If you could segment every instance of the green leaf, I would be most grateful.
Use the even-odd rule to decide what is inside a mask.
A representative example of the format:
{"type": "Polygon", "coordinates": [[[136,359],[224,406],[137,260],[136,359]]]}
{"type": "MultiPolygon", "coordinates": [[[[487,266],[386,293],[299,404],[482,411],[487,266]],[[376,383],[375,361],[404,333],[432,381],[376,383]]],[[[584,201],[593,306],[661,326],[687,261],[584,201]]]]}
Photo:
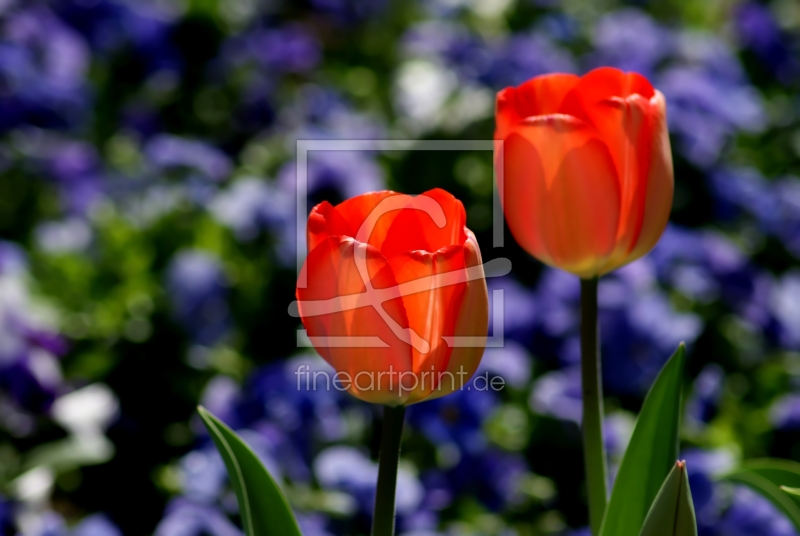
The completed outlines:
{"type": "Polygon", "coordinates": [[[800,496],[800,488],[793,488],[785,486],[780,486],[780,489],[789,494],[795,496],[800,496]]]}
{"type": "Polygon", "coordinates": [[[739,467],[723,476],[722,479],[731,482],[746,485],[769,500],[788,517],[791,522],[800,530],[800,495],[794,492],[800,487],[800,463],[788,460],[778,459],[758,459],[745,462],[739,467]]]}
{"type": "Polygon", "coordinates": [[[686,468],[685,462],[678,462],[666,478],[648,514],[641,531],[640,536],[697,536],[697,525],[686,468]]]}
{"type": "Polygon", "coordinates": [[[301,536],[298,524],[283,492],[253,451],[240,437],[221,421],[202,407],[198,407],[198,411],[224,461],[232,485],[237,497],[243,527],[247,536],[301,536]]]}
{"type": "Polygon", "coordinates": [[[645,400],[616,479],[600,532],[600,536],[638,536],[651,505],[676,459],[678,454],[678,433],[680,421],[682,384],[685,358],[685,347],[682,343],[666,364],[651,388],[645,400]]]}

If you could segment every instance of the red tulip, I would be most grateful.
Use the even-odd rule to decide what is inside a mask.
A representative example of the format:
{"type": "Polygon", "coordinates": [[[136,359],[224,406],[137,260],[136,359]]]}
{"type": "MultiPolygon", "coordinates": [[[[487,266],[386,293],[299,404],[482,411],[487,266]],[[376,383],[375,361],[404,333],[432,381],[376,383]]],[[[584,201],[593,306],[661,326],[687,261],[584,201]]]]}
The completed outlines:
{"type": "Polygon", "coordinates": [[[337,377],[351,394],[365,401],[390,405],[410,404],[449,393],[461,387],[475,372],[483,353],[488,327],[488,297],[479,247],[473,234],[465,225],[465,213],[462,203],[443,190],[436,189],[414,197],[387,191],[364,194],[334,206],[325,201],[315,207],[309,216],[307,230],[309,252],[296,291],[299,313],[315,348],[337,372],[337,377]],[[473,337],[470,344],[460,344],[451,337],[473,337]]]}
{"type": "Polygon", "coordinates": [[[642,75],[601,67],[581,77],[565,74],[555,74],[536,77],[517,87],[503,89],[497,96],[496,123],[496,172],[502,192],[503,207],[511,232],[526,251],[543,262],[586,278],[605,274],[644,255],[655,246],[667,223],[673,198],[673,167],[667,129],[665,98],[642,75]]]}

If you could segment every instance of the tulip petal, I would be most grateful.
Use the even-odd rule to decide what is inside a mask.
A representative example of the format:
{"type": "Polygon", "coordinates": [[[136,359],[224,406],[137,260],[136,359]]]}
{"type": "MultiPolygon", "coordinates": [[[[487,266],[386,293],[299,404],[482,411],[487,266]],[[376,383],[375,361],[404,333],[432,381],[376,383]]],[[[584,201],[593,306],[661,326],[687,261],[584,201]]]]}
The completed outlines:
{"type": "Polygon", "coordinates": [[[655,96],[651,99],[652,121],[655,125],[651,141],[649,171],[647,175],[646,192],[644,207],[644,216],[640,233],[629,260],[634,260],[648,253],[658,241],[667,225],[672,206],[674,187],[674,180],[673,163],[666,117],[666,102],[664,96],[657,90],[655,96]]]}
{"type": "Polygon", "coordinates": [[[476,342],[467,346],[453,346],[446,370],[436,388],[430,395],[427,400],[443,396],[463,387],[473,376],[479,365],[485,349],[485,343],[488,332],[488,322],[489,312],[487,287],[483,272],[481,253],[476,239],[473,233],[467,229],[467,240],[464,246],[465,266],[479,270],[481,277],[469,280],[466,284],[466,288],[463,300],[459,310],[454,332],[456,337],[467,337],[483,339],[481,343],[476,342]]]}
{"type": "Polygon", "coordinates": [[[329,202],[324,201],[312,209],[308,219],[307,228],[307,243],[309,252],[316,248],[319,243],[332,236],[353,236],[353,232],[349,224],[329,202]]]}
{"type": "Polygon", "coordinates": [[[504,208],[509,226],[517,241],[532,255],[547,263],[584,277],[595,275],[613,250],[618,226],[620,206],[620,188],[613,160],[606,146],[596,136],[592,127],[572,117],[557,114],[530,119],[513,131],[504,142],[502,172],[498,174],[504,208]]]}
{"type": "MultiPolygon", "coordinates": [[[[361,229],[362,225],[381,203],[389,197],[399,196],[404,199],[410,196],[387,190],[368,193],[351,198],[337,205],[336,210],[347,223],[351,231],[351,236],[355,238],[361,229]]],[[[378,216],[372,229],[367,229],[369,233],[366,242],[375,247],[380,249],[380,245],[384,242],[387,233],[398,211],[392,210],[378,216]]]]}
{"type": "Polygon", "coordinates": [[[409,201],[406,209],[401,210],[395,217],[380,248],[386,258],[391,258],[403,252],[416,250],[435,252],[442,248],[463,243],[466,238],[464,231],[466,216],[462,203],[449,193],[441,189],[434,189],[414,197],[408,196],[409,201]],[[444,224],[441,228],[436,224],[435,219],[444,224]],[[444,221],[439,217],[444,215],[444,221]]]}
{"type": "Polygon", "coordinates": [[[441,337],[454,335],[458,313],[461,309],[467,287],[465,280],[465,249],[459,245],[441,249],[434,253],[419,251],[407,251],[388,259],[397,282],[403,286],[402,298],[409,325],[428,345],[428,349],[413,348],[412,353],[416,384],[406,403],[412,403],[427,397],[438,385],[438,372],[446,369],[452,350],[441,337]]]}
{"type": "Polygon", "coordinates": [[[621,196],[621,209],[615,250],[602,271],[604,272],[631,261],[630,255],[639,238],[645,214],[645,201],[647,193],[647,178],[651,168],[651,153],[654,131],[660,127],[656,111],[653,105],[656,93],[651,84],[638,73],[625,73],[615,68],[599,68],[585,75],[564,100],[560,112],[575,116],[594,126],[609,148],[614,160],[620,182],[621,196]]]}
{"type": "Polygon", "coordinates": [[[299,312],[310,337],[377,337],[384,343],[385,347],[364,347],[337,342],[335,346],[315,344],[317,351],[337,372],[349,374],[351,394],[368,402],[396,405],[404,402],[396,374],[412,370],[411,347],[397,336],[389,323],[393,322],[402,329],[408,328],[408,320],[397,287],[397,282],[387,262],[377,249],[358,242],[351,238],[329,237],[311,251],[303,267],[308,283],[307,288],[296,288],[299,312]],[[366,285],[356,265],[357,254],[365,258],[368,279],[375,289],[384,291],[382,296],[366,294],[366,285]],[[379,312],[378,307],[383,308],[391,321],[386,320],[379,312]],[[389,375],[387,371],[395,371],[395,375],[389,375]]]}
{"type": "Polygon", "coordinates": [[[608,67],[602,67],[593,70],[583,76],[563,98],[556,112],[561,113],[569,113],[589,122],[589,118],[580,114],[580,105],[589,105],[601,102],[612,97],[626,98],[633,95],[639,95],[646,99],[652,98],[655,93],[653,86],[644,76],[634,72],[624,72],[616,68],[608,67]]]}
{"type": "Polygon", "coordinates": [[[504,139],[519,122],[529,117],[558,113],[562,101],[568,93],[580,80],[578,76],[571,74],[556,73],[543,76],[536,77],[516,87],[507,88],[498,93],[496,105],[496,139],[504,139]]]}

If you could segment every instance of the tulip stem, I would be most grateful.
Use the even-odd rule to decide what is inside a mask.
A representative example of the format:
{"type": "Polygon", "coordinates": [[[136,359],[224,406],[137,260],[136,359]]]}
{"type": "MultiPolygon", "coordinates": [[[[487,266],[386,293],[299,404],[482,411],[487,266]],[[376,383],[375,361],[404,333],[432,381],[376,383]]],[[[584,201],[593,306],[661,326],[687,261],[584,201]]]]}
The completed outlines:
{"type": "Polygon", "coordinates": [[[591,532],[595,536],[599,535],[607,501],[607,479],[606,454],[602,426],[604,412],[599,344],[598,305],[597,299],[598,277],[590,279],[581,279],[581,359],[582,379],[584,455],[588,494],[591,532]]]}
{"type": "Polygon", "coordinates": [[[405,406],[390,407],[384,405],[384,412],[379,457],[379,466],[376,495],[372,525],[372,536],[393,536],[395,529],[395,497],[401,438],[404,422],[405,406]]]}

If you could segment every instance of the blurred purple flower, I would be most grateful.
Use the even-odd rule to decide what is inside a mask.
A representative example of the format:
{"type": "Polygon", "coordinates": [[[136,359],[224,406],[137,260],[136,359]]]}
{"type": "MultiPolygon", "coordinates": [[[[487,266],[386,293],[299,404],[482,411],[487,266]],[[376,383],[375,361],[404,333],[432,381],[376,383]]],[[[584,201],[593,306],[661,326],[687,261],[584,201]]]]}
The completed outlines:
{"type": "Polygon", "coordinates": [[[408,412],[408,423],[419,431],[432,443],[439,446],[450,446],[457,450],[464,449],[473,455],[484,451],[488,445],[482,430],[483,423],[496,407],[498,403],[495,393],[488,390],[473,390],[469,385],[445,397],[430,400],[423,404],[412,406],[408,412]]]}
{"type": "Polygon", "coordinates": [[[532,359],[523,346],[511,341],[506,341],[502,348],[486,348],[480,364],[475,376],[482,376],[491,378],[495,376],[502,378],[507,385],[520,390],[527,388],[532,374],[532,359]]]}
{"type": "Polygon", "coordinates": [[[721,398],[724,378],[724,371],[720,366],[712,363],[705,366],[701,371],[695,381],[687,402],[686,414],[691,423],[695,424],[706,423],[710,422],[715,415],[721,398]]]}
{"type": "Polygon", "coordinates": [[[294,478],[304,479],[308,477],[306,465],[311,463],[317,444],[335,441],[343,438],[347,432],[343,418],[343,409],[351,400],[342,392],[329,383],[332,369],[318,355],[302,354],[288,360],[280,361],[264,367],[251,376],[246,385],[238,411],[242,423],[260,423],[275,427],[287,436],[287,446],[292,451],[285,454],[284,466],[294,478]]]}
{"type": "Polygon", "coordinates": [[[592,67],[611,66],[627,71],[635,71],[651,79],[657,65],[674,51],[674,36],[644,12],[634,8],[624,8],[602,17],[594,28],[593,39],[595,50],[587,59],[592,67]]]}
{"type": "Polygon", "coordinates": [[[538,378],[533,386],[529,402],[531,408],[536,413],[574,422],[579,425],[582,421],[581,373],[579,367],[572,367],[566,369],[548,372],[538,378]]]}
{"type": "Polygon", "coordinates": [[[591,529],[587,527],[580,529],[576,530],[565,533],[565,536],[591,536],[591,529]]]}
{"type": "Polygon", "coordinates": [[[262,67],[274,70],[290,72],[307,72],[316,67],[321,58],[321,45],[314,36],[301,26],[295,25],[288,25],[278,28],[263,30],[246,37],[248,54],[262,65],[262,67]]]}
{"type": "Polygon", "coordinates": [[[797,532],[791,523],[769,500],[745,487],[735,486],[732,504],[722,517],[720,521],[715,528],[718,532],[727,536],[797,536],[797,532]]]}
{"type": "Polygon", "coordinates": [[[434,493],[433,502],[425,501],[433,510],[446,506],[454,495],[465,494],[475,496],[489,508],[499,509],[518,499],[519,481],[527,469],[527,465],[521,457],[492,447],[483,432],[484,423],[498,405],[498,398],[495,392],[470,385],[445,397],[408,408],[408,425],[421,433],[437,448],[437,456],[441,472],[437,478],[430,474],[425,477],[427,493],[434,493]]]}
{"type": "Polygon", "coordinates": [[[197,250],[188,250],[176,254],[167,269],[166,284],[176,319],[190,335],[194,342],[206,346],[211,346],[220,340],[230,329],[230,315],[227,300],[227,282],[219,261],[209,253],[197,250]]]}
{"type": "Polygon", "coordinates": [[[682,341],[691,344],[700,335],[703,325],[701,318],[694,314],[677,312],[669,304],[665,296],[657,293],[646,295],[630,295],[630,302],[619,308],[605,307],[601,314],[601,337],[604,360],[603,374],[604,382],[612,392],[638,394],[645,394],[666,361],[682,341]]]}
{"type": "MultiPolygon", "coordinates": [[[[314,460],[314,473],[323,488],[343,491],[352,496],[361,513],[368,514],[373,508],[378,469],[377,463],[372,461],[359,450],[349,446],[332,446],[321,452],[314,460]]],[[[401,466],[397,476],[396,509],[399,517],[415,512],[422,502],[424,491],[422,485],[416,477],[401,466]]]]}
{"type": "Polygon", "coordinates": [[[387,0],[309,0],[316,10],[329,16],[338,22],[350,24],[370,19],[379,18],[384,12],[388,5],[387,0]]]}
{"type": "Polygon", "coordinates": [[[47,128],[63,128],[79,126],[86,118],[89,108],[89,92],[86,77],[90,56],[88,46],[80,35],[64,24],[46,7],[35,5],[23,9],[13,10],[5,16],[3,41],[0,45],[0,84],[5,88],[0,98],[0,130],[16,127],[25,123],[47,128]]]}
{"type": "Polygon", "coordinates": [[[775,191],[759,172],[751,168],[746,169],[722,169],[715,171],[709,175],[711,187],[721,216],[729,218],[736,215],[743,209],[750,213],[763,227],[766,232],[774,232],[779,227],[781,214],[779,207],[779,200],[775,191]]]}
{"type": "MultiPolygon", "coordinates": [[[[604,381],[612,393],[643,394],[652,382],[660,369],[681,342],[692,343],[699,335],[703,326],[700,318],[693,314],[674,311],[665,295],[656,287],[656,271],[651,260],[643,259],[611,274],[602,280],[599,289],[601,346],[604,359],[604,381]]],[[[576,365],[581,361],[578,337],[579,321],[579,286],[577,278],[559,270],[547,269],[538,283],[536,302],[538,309],[536,318],[534,342],[532,348],[534,355],[569,366],[576,365]]],[[[543,411],[551,405],[541,400],[543,411]]]]}
{"type": "Polygon", "coordinates": [[[726,143],[738,132],[756,133],[762,131],[766,124],[766,115],[761,97],[757,90],[749,85],[743,66],[733,51],[723,41],[708,34],[689,32],[677,34],[677,51],[675,60],[670,67],[659,73],[655,79],[656,85],[664,94],[670,104],[669,123],[671,131],[678,134],[679,145],[685,157],[698,166],[709,167],[717,161],[726,143]]]}
{"type": "Polygon", "coordinates": [[[719,285],[710,272],[699,266],[687,265],[678,265],[673,270],[670,278],[670,282],[674,288],[678,290],[688,297],[700,303],[709,303],[715,300],[719,297],[719,285]]]}
{"type": "Polygon", "coordinates": [[[631,415],[625,412],[615,412],[605,417],[603,426],[604,434],[604,440],[609,457],[615,460],[621,460],[628,446],[635,424],[635,418],[631,415]]]}
{"type": "Polygon", "coordinates": [[[15,503],[0,495],[0,533],[7,534],[13,534],[14,528],[15,503]]]}
{"type": "Polygon", "coordinates": [[[277,188],[272,184],[253,177],[248,177],[236,181],[225,190],[220,191],[210,203],[209,208],[216,219],[230,228],[240,240],[253,240],[263,227],[280,230],[292,223],[294,200],[289,193],[277,188]]]}
{"type": "Polygon", "coordinates": [[[187,498],[200,504],[213,503],[218,499],[227,481],[227,475],[224,463],[216,448],[210,445],[202,450],[194,450],[184,456],[180,462],[181,488],[183,493],[187,498]]]}
{"type": "Polygon", "coordinates": [[[237,413],[238,405],[241,401],[242,394],[241,388],[237,382],[228,376],[218,375],[211,379],[206,385],[200,398],[200,404],[210,412],[231,427],[235,429],[242,426],[237,413]]]}
{"type": "Polygon", "coordinates": [[[537,311],[532,351],[535,357],[567,364],[578,363],[580,357],[578,344],[580,286],[578,278],[557,269],[546,268],[539,280],[535,294],[535,300],[537,311]]]}
{"type": "Polygon", "coordinates": [[[556,43],[543,31],[536,30],[525,33],[517,33],[501,39],[490,40],[469,32],[463,27],[453,22],[426,21],[411,28],[404,37],[404,47],[408,55],[428,59],[435,59],[445,67],[458,74],[460,79],[467,82],[478,82],[496,90],[512,85],[517,85],[535,76],[552,72],[577,72],[577,66],[569,51],[556,43]]]}
{"type": "Polygon", "coordinates": [[[23,533],[33,536],[69,536],[69,531],[66,523],[61,515],[53,511],[48,510],[42,512],[34,519],[29,520],[28,526],[23,529],[23,533]]]}
{"type": "Polygon", "coordinates": [[[0,240],[0,276],[5,275],[21,275],[27,268],[27,257],[22,247],[12,242],[0,240]]]}
{"type": "Polygon", "coordinates": [[[555,41],[559,42],[568,43],[573,41],[580,36],[581,30],[580,24],[574,16],[564,13],[556,11],[552,11],[542,16],[537,24],[536,29],[542,32],[555,41]]]}
{"type": "MultiPolygon", "coordinates": [[[[355,150],[351,151],[310,151],[305,179],[308,196],[307,211],[323,200],[336,204],[344,200],[366,192],[385,189],[383,172],[370,153],[355,150]]],[[[306,248],[305,233],[296,234],[296,204],[299,180],[296,162],[289,162],[282,167],[276,179],[276,194],[272,195],[264,211],[263,215],[277,236],[276,251],[281,261],[287,265],[294,265],[297,248],[304,252],[306,248]]]]}
{"type": "Polygon", "coordinates": [[[724,168],[715,171],[709,175],[710,184],[714,195],[719,215],[725,219],[732,219],[745,212],[755,219],[760,225],[763,232],[773,235],[782,241],[790,252],[800,257],[800,181],[795,177],[789,177],[773,182],[768,181],[757,170],[750,168],[724,168]]]}
{"type": "Polygon", "coordinates": [[[159,523],[154,532],[154,536],[242,536],[242,532],[219,510],[206,504],[198,504],[184,498],[178,498],[172,500],[167,507],[164,518],[159,523]]]}
{"type": "MultiPolygon", "coordinates": [[[[371,153],[355,150],[349,151],[313,151],[309,153],[307,173],[307,189],[311,196],[318,192],[326,190],[332,190],[344,200],[359,195],[363,193],[382,189],[385,183],[383,172],[371,153]]],[[[283,167],[277,178],[277,182],[280,188],[285,191],[296,192],[297,176],[296,164],[292,163],[283,167]]]]}
{"type": "MultiPolygon", "coordinates": [[[[14,403],[25,410],[38,414],[46,412],[54,400],[62,381],[60,366],[52,354],[34,350],[30,350],[26,353],[21,355],[13,362],[4,364],[0,370],[0,390],[6,394],[14,403]]],[[[20,429],[20,434],[24,435],[31,430],[20,429]]]]}
{"type": "Polygon", "coordinates": [[[703,536],[710,536],[720,534],[717,530],[720,516],[725,505],[725,494],[717,481],[717,477],[734,468],[735,461],[730,452],[722,450],[711,450],[691,449],[681,453],[680,458],[686,461],[687,471],[698,523],[699,534],[703,536]]]}
{"type": "Polygon", "coordinates": [[[386,127],[381,119],[373,114],[356,111],[350,102],[335,87],[306,84],[297,89],[295,98],[281,107],[278,119],[286,148],[293,153],[297,149],[296,144],[298,140],[343,139],[358,139],[363,140],[384,139],[386,135],[386,127]]]}
{"type": "Polygon", "coordinates": [[[515,34],[499,46],[490,48],[492,59],[491,65],[486,73],[480,77],[482,82],[494,89],[498,90],[504,87],[518,85],[535,76],[556,72],[562,72],[573,73],[577,71],[577,66],[569,51],[559,46],[542,33],[536,32],[530,32],[526,34],[515,34]]]}
{"type": "Polygon", "coordinates": [[[200,173],[207,178],[213,181],[220,181],[226,178],[231,171],[232,164],[228,156],[221,151],[205,143],[165,134],[160,134],[148,141],[144,148],[144,153],[148,159],[158,170],[165,171],[188,169],[200,173]]]}
{"type": "Polygon", "coordinates": [[[778,181],[774,185],[775,193],[779,200],[780,222],[777,232],[779,236],[788,250],[793,253],[795,257],[800,258],[800,180],[796,177],[789,177],[778,181]]]}
{"type": "Polygon", "coordinates": [[[90,244],[92,237],[92,231],[88,223],[78,218],[70,218],[62,221],[41,222],[34,230],[36,244],[42,251],[53,254],[76,252],[83,252],[90,244]]]}
{"type": "Polygon", "coordinates": [[[72,529],[71,536],[122,536],[121,530],[115,525],[103,514],[95,514],[84,519],[72,529]]]}
{"type": "Polygon", "coordinates": [[[31,50],[39,53],[43,74],[47,75],[49,82],[55,86],[70,87],[78,87],[84,85],[90,59],[90,51],[88,45],[77,32],[66,26],[49,10],[40,5],[29,9],[19,11],[11,15],[6,28],[5,36],[9,41],[22,45],[31,50]]]}
{"type": "Polygon", "coordinates": [[[770,410],[770,420],[773,426],[781,430],[796,430],[800,429],[800,394],[791,393],[782,396],[774,402],[770,410]]]}
{"type": "Polygon", "coordinates": [[[446,56],[453,47],[459,42],[467,39],[469,35],[465,27],[452,21],[437,19],[428,19],[420,21],[409,28],[403,37],[402,46],[406,53],[414,56],[423,57],[435,55],[440,56],[446,56]]]}
{"type": "Polygon", "coordinates": [[[771,329],[773,321],[769,303],[771,280],[768,274],[763,273],[751,264],[739,247],[721,234],[709,231],[697,231],[670,225],[651,254],[659,273],[659,279],[679,289],[691,297],[703,301],[714,295],[719,294],[724,303],[748,322],[765,330],[771,329]],[[688,279],[686,269],[692,271],[688,279]]]}
{"type": "Polygon", "coordinates": [[[800,74],[800,62],[797,58],[796,46],[783,33],[776,19],[766,5],[753,1],[747,1],[738,6],[735,12],[734,22],[738,35],[744,46],[752,50],[765,67],[783,84],[788,85],[795,81],[800,74]]]}
{"type": "Polygon", "coordinates": [[[464,491],[464,487],[471,484],[472,489],[467,493],[476,497],[493,510],[501,511],[510,506],[517,504],[521,499],[521,484],[524,477],[529,470],[528,464],[521,455],[504,451],[493,447],[477,459],[464,458],[459,468],[452,472],[457,478],[453,485],[453,489],[464,491]]]}
{"type": "Polygon", "coordinates": [[[701,70],[709,75],[720,83],[737,86],[747,86],[748,82],[747,74],[735,50],[723,39],[711,33],[688,30],[684,30],[677,35],[677,51],[675,60],[689,67],[701,70]]]}
{"type": "Polygon", "coordinates": [[[24,260],[19,251],[0,241],[0,389],[5,395],[5,418],[0,415],[0,422],[16,435],[26,435],[32,431],[31,422],[24,416],[24,412],[41,413],[47,411],[61,387],[61,369],[57,357],[64,354],[67,348],[64,340],[42,314],[43,310],[35,304],[31,298],[25,281],[24,260]]]}
{"type": "Polygon", "coordinates": [[[89,143],[78,141],[63,141],[57,140],[51,143],[44,142],[41,147],[47,172],[58,185],[64,210],[75,215],[85,215],[97,201],[101,199],[105,187],[101,160],[95,148],[89,143]]]}
{"type": "Polygon", "coordinates": [[[776,281],[771,293],[770,300],[771,309],[779,327],[778,340],[785,349],[800,350],[800,271],[792,270],[776,281]]]}
{"type": "MultiPolygon", "coordinates": [[[[537,310],[534,293],[520,284],[511,275],[488,279],[487,284],[490,298],[489,302],[490,308],[490,318],[494,318],[497,313],[493,309],[495,301],[491,298],[496,290],[503,290],[503,309],[502,313],[503,325],[503,336],[524,344],[529,343],[535,323],[537,310]]],[[[499,335],[493,331],[491,335],[499,335]]]]}
{"type": "Polygon", "coordinates": [[[301,532],[304,536],[335,536],[327,530],[328,519],[322,515],[316,513],[308,515],[298,514],[297,517],[298,524],[301,532]]]}
{"type": "Polygon", "coordinates": [[[179,11],[175,9],[170,10],[167,3],[138,2],[134,4],[118,0],[98,0],[90,2],[61,1],[56,3],[55,10],[59,16],[84,36],[98,56],[110,56],[127,48],[133,51],[146,73],[161,70],[178,70],[182,68],[182,62],[173,40],[174,24],[179,11]]]}

